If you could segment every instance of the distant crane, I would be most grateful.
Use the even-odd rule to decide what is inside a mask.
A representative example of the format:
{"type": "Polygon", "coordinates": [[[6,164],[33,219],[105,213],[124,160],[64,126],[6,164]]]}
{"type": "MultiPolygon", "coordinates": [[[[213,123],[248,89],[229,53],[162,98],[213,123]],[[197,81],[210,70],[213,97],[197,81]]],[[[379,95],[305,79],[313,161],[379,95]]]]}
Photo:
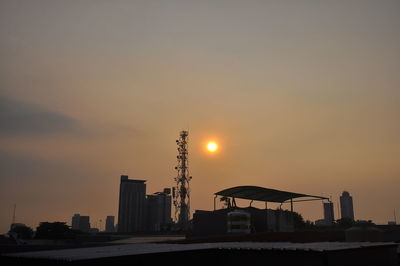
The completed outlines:
{"type": "Polygon", "coordinates": [[[190,194],[189,181],[193,178],[189,176],[188,159],[188,131],[181,131],[179,139],[176,141],[178,148],[177,165],[175,168],[177,171],[177,176],[178,177],[174,178],[176,185],[173,189],[173,201],[175,208],[175,219],[180,230],[187,230],[189,222],[190,216],[190,194]]]}

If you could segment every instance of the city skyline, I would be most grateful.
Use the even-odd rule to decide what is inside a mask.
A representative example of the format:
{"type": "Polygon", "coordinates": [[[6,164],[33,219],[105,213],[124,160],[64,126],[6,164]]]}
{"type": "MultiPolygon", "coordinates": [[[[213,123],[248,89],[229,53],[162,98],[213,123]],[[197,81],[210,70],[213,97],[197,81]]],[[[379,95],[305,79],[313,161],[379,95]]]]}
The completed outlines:
{"type": "MultiPolygon", "coordinates": [[[[88,214],[95,222],[109,215],[118,217],[119,176],[126,175],[134,179],[147,180],[147,191],[154,191],[174,186],[177,133],[182,130],[189,130],[189,160],[191,180],[191,214],[197,209],[212,210],[214,193],[227,187],[250,185],[331,197],[335,208],[343,191],[349,191],[354,199],[355,218],[384,224],[393,219],[393,209],[400,210],[400,196],[397,191],[400,186],[400,87],[400,35],[400,3],[396,1],[362,1],[318,3],[303,0],[294,2],[215,1],[114,1],[5,1],[0,2],[0,140],[0,232],[7,232],[12,221],[13,207],[17,204],[16,221],[35,227],[42,221],[69,221],[74,213],[88,214]],[[208,141],[215,141],[219,148],[212,153],[206,151],[208,141]]],[[[295,204],[295,209],[307,220],[323,219],[321,203],[295,204]]]]}

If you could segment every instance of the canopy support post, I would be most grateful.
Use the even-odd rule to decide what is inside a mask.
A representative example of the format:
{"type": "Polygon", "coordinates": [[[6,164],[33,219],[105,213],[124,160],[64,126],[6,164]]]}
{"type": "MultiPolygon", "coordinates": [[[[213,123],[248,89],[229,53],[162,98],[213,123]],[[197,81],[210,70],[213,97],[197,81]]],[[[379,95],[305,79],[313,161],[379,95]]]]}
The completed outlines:
{"type": "Polygon", "coordinates": [[[293,205],[293,200],[291,197],[290,201],[291,207],[291,219],[293,230],[294,231],[295,230],[294,225],[294,220],[293,205]]]}
{"type": "Polygon", "coordinates": [[[266,228],[267,230],[265,231],[269,232],[268,217],[268,208],[267,201],[265,201],[265,205],[266,219],[266,228]]]}
{"type": "Polygon", "coordinates": [[[290,201],[291,205],[291,211],[293,214],[293,200],[291,197],[290,201]]]}

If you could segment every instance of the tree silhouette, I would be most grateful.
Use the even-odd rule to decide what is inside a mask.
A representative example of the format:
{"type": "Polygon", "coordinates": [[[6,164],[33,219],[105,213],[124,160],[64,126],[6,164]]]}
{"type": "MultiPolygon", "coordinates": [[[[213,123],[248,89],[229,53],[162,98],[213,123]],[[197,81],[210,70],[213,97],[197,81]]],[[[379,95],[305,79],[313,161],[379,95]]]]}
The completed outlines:
{"type": "Polygon", "coordinates": [[[37,227],[36,234],[35,238],[40,239],[73,239],[75,236],[74,232],[73,232],[65,222],[41,222],[39,226],[37,227]]]}
{"type": "Polygon", "coordinates": [[[355,221],[349,218],[345,218],[346,217],[336,220],[336,223],[339,227],[344,228],[348,228],[354,225],[355,221]]]}
{"type": "Polygon", "coordinates": [[[10,233],[14,233],[16,234],[18,238],[23,239],[31,239],[33,235],[33,231],[32,228],[29,227],[24,225],[19,225],[14,227],[8,232],[10,233]]]}

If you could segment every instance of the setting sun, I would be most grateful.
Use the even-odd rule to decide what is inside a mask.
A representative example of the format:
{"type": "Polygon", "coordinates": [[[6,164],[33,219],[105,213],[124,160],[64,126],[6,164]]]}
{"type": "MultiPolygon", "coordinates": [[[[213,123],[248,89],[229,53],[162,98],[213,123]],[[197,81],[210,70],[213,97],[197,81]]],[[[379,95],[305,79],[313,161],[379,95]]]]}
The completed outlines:
{"type": "Polygon", "coordinates": [[[216,142],[212,141],[211,141],[207,143],[207,150],[210,152],[215,152],[218,148],[218,146],[216,142]]]}

